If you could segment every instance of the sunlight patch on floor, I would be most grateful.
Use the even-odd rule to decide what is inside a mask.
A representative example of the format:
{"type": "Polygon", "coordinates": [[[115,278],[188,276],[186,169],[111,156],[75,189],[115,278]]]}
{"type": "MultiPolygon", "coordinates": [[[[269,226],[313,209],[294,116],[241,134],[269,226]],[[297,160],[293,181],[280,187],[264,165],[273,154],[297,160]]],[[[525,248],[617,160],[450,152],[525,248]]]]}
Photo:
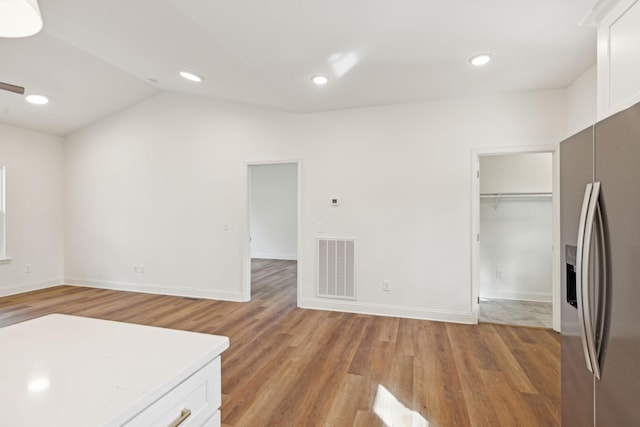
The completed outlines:
{"type": "Polygon", "coordinates": [[[406,407],[390,392],[386,389],[383,385],[379,384],[377,390],[373,408],[374,412],[382,421],[387,427],[429,427],[429,422],[418,413],[406,407]]]}

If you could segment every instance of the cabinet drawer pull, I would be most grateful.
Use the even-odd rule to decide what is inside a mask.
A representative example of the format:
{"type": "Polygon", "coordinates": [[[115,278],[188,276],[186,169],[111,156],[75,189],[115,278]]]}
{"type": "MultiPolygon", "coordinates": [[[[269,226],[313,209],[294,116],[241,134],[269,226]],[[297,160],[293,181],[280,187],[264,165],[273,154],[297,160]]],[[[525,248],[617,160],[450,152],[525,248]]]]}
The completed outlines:
{"type": "Polygon", "coordinates": [[[177,427],[183,423],[191,414],[191,410],[187,408],[184,408],[181,412],[181,414],[178,419],[171,423],[168,427],[177,427]]]}

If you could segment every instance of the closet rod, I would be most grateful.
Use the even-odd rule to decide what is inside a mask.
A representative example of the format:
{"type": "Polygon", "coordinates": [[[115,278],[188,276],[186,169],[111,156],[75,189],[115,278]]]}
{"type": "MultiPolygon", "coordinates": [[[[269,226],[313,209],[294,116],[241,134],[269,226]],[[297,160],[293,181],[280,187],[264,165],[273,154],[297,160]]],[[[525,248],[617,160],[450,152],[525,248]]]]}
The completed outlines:
{"type": "Polygon", "coordinates": [[[552,197],[552,193],[484,193],[480,194],[480,198],[496,198],[517,197],[537,197],[535,198],[542,197],[552,197]]]}

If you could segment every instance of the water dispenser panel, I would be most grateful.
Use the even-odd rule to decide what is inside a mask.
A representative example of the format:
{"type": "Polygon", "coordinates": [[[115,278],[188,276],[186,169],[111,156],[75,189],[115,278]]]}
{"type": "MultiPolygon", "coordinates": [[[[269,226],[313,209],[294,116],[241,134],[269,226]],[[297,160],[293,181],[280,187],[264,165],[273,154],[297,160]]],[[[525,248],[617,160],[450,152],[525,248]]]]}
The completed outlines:
{"type": "Polygon", "coordinates": [[[566,272],[566,294],[567,302],[573,307],[577,308],[576,280],[576,261],[577,247],[569,245],[565,245],[565,250],[566,272]]]}

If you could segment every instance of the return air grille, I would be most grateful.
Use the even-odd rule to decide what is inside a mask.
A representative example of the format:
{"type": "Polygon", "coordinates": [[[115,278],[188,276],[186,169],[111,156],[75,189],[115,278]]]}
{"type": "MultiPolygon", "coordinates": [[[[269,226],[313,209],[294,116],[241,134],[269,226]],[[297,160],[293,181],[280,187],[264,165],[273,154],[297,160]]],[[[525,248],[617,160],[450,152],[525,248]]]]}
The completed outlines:
{"type": "Polygon", "coordinates": [[[355,241],[352,239],[329,239],[323,238],[317,240],[317,295],[321,297],[345,299],[355,300],[356,296],[355,275],[355,241]]]}

